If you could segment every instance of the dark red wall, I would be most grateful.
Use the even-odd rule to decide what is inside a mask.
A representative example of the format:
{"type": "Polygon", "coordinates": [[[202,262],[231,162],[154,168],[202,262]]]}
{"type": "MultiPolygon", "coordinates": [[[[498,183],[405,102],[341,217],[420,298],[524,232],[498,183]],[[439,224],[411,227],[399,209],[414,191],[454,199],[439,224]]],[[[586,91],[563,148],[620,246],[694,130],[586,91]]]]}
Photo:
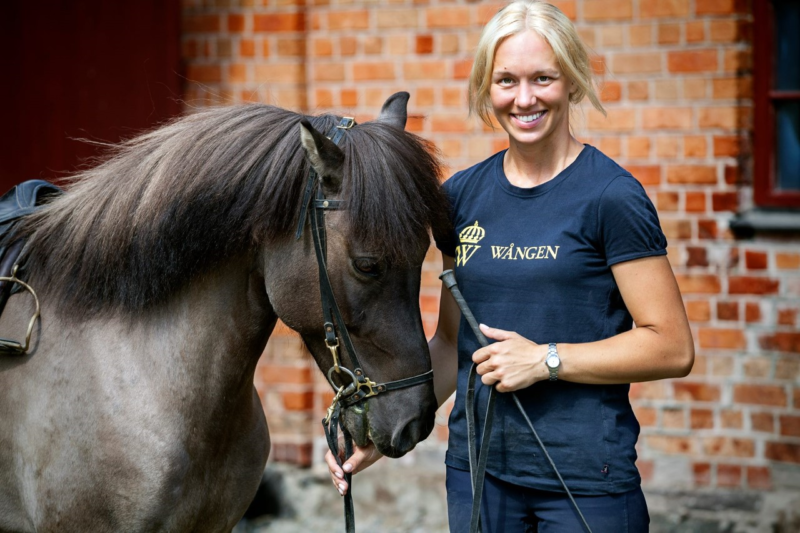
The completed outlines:
{"type": "Polygon", "coordinates": [[[88,157],[99,154],[96,147],[75,139],[80,138],[114,142],[133,135],[179,113],[182,81],[180,61],[180,1],[174,0],[6,0],[0,9],[0,41],[6,61],[5,74],[0,85],[3,97],[0,103],[5,109],[0,147],[0,193],[19,181],[34,178],[53,179],[73,171],[88,157]]]}

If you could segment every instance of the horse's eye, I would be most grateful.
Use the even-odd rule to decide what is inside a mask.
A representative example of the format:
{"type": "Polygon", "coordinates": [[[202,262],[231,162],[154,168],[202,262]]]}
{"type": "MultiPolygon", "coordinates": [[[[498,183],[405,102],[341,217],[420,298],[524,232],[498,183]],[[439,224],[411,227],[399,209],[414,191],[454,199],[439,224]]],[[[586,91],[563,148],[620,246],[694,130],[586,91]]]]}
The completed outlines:
{"type": "Polygon", "coordinates": [[[379,263],[376,259],[370,258],[357,258],[353,260],[353,264],[356,270],[360,273],[365,275],[374,277],[380,275],[380,267],[379,263]]]}

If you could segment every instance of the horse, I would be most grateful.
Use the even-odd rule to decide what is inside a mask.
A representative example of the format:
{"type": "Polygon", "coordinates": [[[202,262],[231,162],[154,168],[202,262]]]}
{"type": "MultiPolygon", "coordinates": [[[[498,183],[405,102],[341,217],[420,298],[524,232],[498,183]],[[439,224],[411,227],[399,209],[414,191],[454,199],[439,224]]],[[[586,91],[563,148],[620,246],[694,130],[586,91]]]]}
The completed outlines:
{"type": "MultiPolygon", "coordinates": [[[[260,103],[199,110],[114,146],[103,160],[65,180],[66,192],[20,220],[12,239],[25,239],[19,267],[41,302],[41,317],[26,355],[0,355],[0,531],[231,531],[255,495],[269,452],[269,430],[253,381],[256,364],[278,319],[298,332],[322,371],[353,361],[358,351],[364,375],[379,381],[401,380],[430,372],[431,364],[418,303],[422,263],[432,235],[448,231],[447,202],[440,187],[441,166],[435,146],[406,130],[408,93],[397,93],[387,100],[376,120],[341,129],[338,145],[326,138],[342,119],[333,115],[308,116],[260,103]],[[325,336],[315,244],[304,212],[308,186],[341,206],[325,216],[326,255],[323,262],[343,320],[332,329],[347,329],[353,344],[334,350],[325,336]]],[[[437,404],[431,380],[366,398],[342,414],[342,423],[360,446],[372,442],[385,456],[401,457],[432,431],[437,404]]],[[[14,336],[25,330],[34,305],[28,293],[12,295],[0,320],[0,336],[14,336]]],[[[346,384],[336,377],[330,382],[341,390],[346,384]]]]}

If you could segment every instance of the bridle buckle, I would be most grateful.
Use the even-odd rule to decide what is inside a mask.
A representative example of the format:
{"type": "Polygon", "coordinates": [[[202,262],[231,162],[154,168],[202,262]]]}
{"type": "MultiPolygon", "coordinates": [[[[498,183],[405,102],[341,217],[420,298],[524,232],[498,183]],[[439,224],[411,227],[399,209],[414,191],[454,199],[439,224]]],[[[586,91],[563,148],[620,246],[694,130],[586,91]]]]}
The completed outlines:
{"type": "Polygon", "coordinates": [[[338,129],[342,129],[347,130],[351,129],[356,123],[355,119],[352,117],[342,117],[340,124],[336,126],[338,129]]]}

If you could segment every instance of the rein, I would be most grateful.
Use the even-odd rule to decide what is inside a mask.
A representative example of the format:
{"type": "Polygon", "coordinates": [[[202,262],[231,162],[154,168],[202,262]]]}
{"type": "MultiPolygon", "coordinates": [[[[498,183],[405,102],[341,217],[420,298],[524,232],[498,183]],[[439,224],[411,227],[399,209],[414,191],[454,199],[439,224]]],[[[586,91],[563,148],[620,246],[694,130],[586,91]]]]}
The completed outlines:
{"type": "MultiPolygon", "coordinates": [[[[465,400],[466,406],[467,429],[469,444],[468,449],[473,497],[470,526],[470,533],[476,533],[480,531],[480,511],[486,466],[488,458],[489,438],[491,432],[497,391],[495,387],[491,387],[487,403],[482,436],[483,441],[480,449],[476,451],[475,416],[475,408],[474,403],[477,368],[473,362],[468,377],[468,386],[465,400]]],[[[478,324],[459,289],[452,269],[441,273],[440,278],[453,296],[464,317],[467,321],[482,347],[488,346],[488,341],[479,328],[478,324]]],[[[574,507],[584,527],[588,533],[592,531],[573,496],[566,484],[515,393],[510,392],[514,402],[551,466],[574,507]]]]}
{"type": "MultiPolygon", "coordinates": [[[[327,270],[327,245],[324,212],[328,210],[338,210],[342,208],[342,200],[326,199],[316,171],[311,168],[304,194],[296,240],[302,235],[306,217],[310,219],[312,233],[319,274],[325,342],[333,360],[333,365],[328,371],[326,377],[336,393],[322,423],[329,447],[338,464],[342,466],[343,462],[339,456],[338,439],[338,430],[341,426],[345,447],[345,460],[353,454],[353,439],[341,421],[342,409],[359,408],[362,401],[382,393],[425,383],[433,379],[433,370],[411,377],[379,384],[365,375],[336,301],[327,270]],[[345,350],[349,355],[353,371],[342,365],[339,355],[340,338],[345,350]],[[336,383],[335,376],[347,380],[343,386],[336,383]],[[313,207],[309,205],[314,194],[313,207]]],[[[344,497],[346,528],[347,533],[355,532],[351,474],[345,472],[345,479],[351,488],[344,497]]],[[[356,124],[353,118],[343,117],[340,123],[328,133],[328,138],[337,145],[346,131],[356,124]]]]}

